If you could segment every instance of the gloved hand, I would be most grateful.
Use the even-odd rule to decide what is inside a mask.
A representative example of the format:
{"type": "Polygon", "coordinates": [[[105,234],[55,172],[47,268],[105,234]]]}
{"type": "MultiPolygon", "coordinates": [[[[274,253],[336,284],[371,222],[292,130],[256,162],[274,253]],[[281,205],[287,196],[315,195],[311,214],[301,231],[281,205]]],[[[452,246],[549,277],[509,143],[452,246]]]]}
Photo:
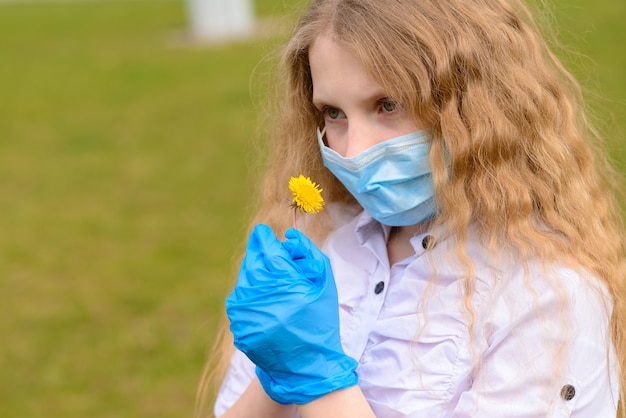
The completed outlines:
{"type": "Polygon", "coordinates": [[[332,391],[349,387],[357,384],[356,361],[344,353],[340,342],[337,291],[328,258],[300,231],[291,229],[286,232],[286,241],[280,243],[269,226],[261,224],[256,226],[251,234],[236,286],[225,302],[235,346],[246,355],[257,367],[257,375],[266,393],[273,399],[282,404],[304,404],[332,391]]]}

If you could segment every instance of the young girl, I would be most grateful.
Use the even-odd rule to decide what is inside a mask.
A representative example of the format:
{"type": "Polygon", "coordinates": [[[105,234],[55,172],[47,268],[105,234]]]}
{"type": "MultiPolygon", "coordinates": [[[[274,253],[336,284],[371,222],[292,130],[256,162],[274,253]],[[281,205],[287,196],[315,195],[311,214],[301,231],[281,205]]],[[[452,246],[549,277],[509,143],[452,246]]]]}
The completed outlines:
{"type": "Polygon", "coordinates": [[[586,118],[578,85],[547,47],[526,7],[515,0],[313,0],[298,23],[282,57],[285,84],[275,106],[276,122],[272,158],[238,278],[226,306],[236,350],[224,350],[222,361],[228,368],[217,396],[214,415],[226,417],[617,417],[619,400],[624,400],[626,347],[622,331],[625,327],[626,238],[615,197],[616,176],[600,150],[600,138],[586,118]],[[319,215],[299,215],[298,229],[291,229],[289,178],[303,174],[321,185],[327,205],[319,215]]]}

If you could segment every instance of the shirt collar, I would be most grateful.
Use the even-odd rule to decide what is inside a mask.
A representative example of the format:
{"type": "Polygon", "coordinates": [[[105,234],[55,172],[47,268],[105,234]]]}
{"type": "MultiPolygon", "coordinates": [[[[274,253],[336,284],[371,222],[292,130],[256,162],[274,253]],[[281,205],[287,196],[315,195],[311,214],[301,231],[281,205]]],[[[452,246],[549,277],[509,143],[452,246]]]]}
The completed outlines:
{"type": "Polygon", "coordinates": [[[382,234],[386,243],[391,229],[391,227],[382,224],[370,216],[366,211],[362,211],[358,218],[355,228],[355,232],[359,245],[363,246],[371,238],[376,235],[382,234]]]}
{"type": "MultiPolygon", "coordinates": [[[[385,243],[387,242],[391,229],[391,227],[382,224],[370,216],[366,211],[362,211],[358,218],[355,228],[355,232],[357,240],[360,246],[364,246],[371,239],[376,236],[382,236],[385,243]]],[[[414,236],[410,239],[410,243],[413,248],[415,255],[420,256],[427,250],[424,245],[426,237],[433,235],[431,230],[414,236]]]]}

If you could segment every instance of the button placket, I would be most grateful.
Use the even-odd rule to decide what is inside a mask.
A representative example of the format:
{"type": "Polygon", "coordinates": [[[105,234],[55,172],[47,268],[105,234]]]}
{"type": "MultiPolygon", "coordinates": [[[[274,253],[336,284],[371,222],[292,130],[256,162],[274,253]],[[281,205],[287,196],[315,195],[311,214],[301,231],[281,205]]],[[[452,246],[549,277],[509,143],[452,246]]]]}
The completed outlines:
{"type": "Polygon", "coordinates": [[[367,241],[363,247],[368,248],[372,251],[371,265],[366,267],[363,272],[367,277],[367,289],[366,293],[356,307],[350,320],[349,326],[353,331],[351,355],[358,360],[362,358],[367,349],[368,340],[371,327],[376,321],[384,304],[385,284],[389,279],[390,273],[386,263],[383,263],[377,255],[376,249],[385,249],[385,242],[382,240],[378,241],[367,241]],[[381,286],[378,295],[375,290],[381,286]]]}

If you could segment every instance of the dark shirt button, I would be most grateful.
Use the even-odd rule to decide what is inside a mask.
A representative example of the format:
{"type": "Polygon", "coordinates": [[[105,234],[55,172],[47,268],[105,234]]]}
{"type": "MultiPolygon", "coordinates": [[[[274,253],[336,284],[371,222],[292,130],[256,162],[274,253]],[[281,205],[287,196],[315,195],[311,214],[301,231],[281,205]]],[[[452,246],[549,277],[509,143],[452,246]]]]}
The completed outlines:
{"type": "Polygon", "coordinates": [[[433,241],[433,236],[431,235],[427,235],[423,238],[422,243],[422,247],[426,250],[432,247],[433,241]]]}
{"type": "Polygon", "coordinates": [[[383,291],[384,287],[384,282],[382,281],[378,283],[377,283],[374,290],[375,292],[375,294],[379,294],[383,291]]]}
{"type": "Polygon", "coordinates": [[[574,386],[568,384],[563,386],[560,393],[562,398],[566,401],[573,399],[576,393],[574,386]]]}

